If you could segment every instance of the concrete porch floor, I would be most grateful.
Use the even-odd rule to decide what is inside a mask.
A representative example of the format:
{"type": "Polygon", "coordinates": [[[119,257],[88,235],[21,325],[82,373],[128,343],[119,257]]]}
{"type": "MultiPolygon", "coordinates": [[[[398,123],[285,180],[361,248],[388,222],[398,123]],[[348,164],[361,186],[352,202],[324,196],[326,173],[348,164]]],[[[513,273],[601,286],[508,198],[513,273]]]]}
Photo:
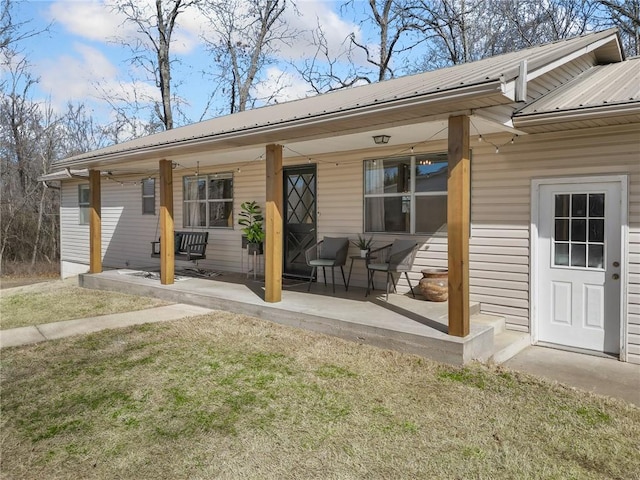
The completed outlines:
{"type": "Polygon", "coordinates": [[[334,295],[330,284],[326,287],[321,283],[314,283],[309,294],[305,281],[284,281],[281,303],[268,303],[264,301],[264,285],[262,281],[246,278],[243,274],[223,272],[212,278],[181,277],[173,285],[161,285],[159,279],[136,276],[134,270],[112,270],[97,274],[84,274],[79,276],[79,283],[82,287],[116,291],[160,298],[170,301],[244,314],[283,324],[339,337],[352,341],[415,354],[441,362],[459,365],[475,360],[500,363],[507,360],[530,344],[528,334],[505,331],[503,318],[479,314],[479,304],[471,304],[471,332],[465,339],[447,335],[447,303],[426,302],[418,293],[415,300],[411,295],[391,294],[387,303],[381,290],[376,290],[370,297],[365,297],[365,289],[351,286],[348,292],[338,284],[334,295]]]}

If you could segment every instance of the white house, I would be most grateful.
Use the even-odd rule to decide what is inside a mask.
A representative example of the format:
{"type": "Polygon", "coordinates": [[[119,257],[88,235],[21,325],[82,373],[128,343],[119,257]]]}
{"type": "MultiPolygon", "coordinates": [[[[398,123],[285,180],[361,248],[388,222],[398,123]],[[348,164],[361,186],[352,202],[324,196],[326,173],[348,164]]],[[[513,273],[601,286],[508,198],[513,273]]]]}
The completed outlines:
{"type": "MultiPolygon", "coordinates": [[[[173,282],[173,230],[209,231],[209,241],[203,266],[226,271],[241,271],[243,264],[238,216],[241,202],[256,200],[267,212],[266,279],[267,301],[278,301],[282,275],[309,275],[301,259],[302,247],[325,236],[372,234],[378,242],[409,236],[421,245],[411,278],[417,281],[423,268],[449,268],[451,297],[449,309],[451,333],[464,336],[465,302],[480,302],[481,311],[505,316],[510,329],[531,332],[532,342],[618,355],[621,360],[640,364],[640,58],[624,59],[616,29],[608,30],[470,63],[216,118],[65,159],[44,180],[61,180],[61,256],[63,277],[107,267],[145,267],[161,265],[163,283],[173,282]],[[162,235],[163,257],[150,258],[150,242],[162,235]],[[374,144],[373,136],[388,135],[388,144],[374,144]]],[[[366,285],[364,270],[354,271],[353,284],[366,285]]]]}

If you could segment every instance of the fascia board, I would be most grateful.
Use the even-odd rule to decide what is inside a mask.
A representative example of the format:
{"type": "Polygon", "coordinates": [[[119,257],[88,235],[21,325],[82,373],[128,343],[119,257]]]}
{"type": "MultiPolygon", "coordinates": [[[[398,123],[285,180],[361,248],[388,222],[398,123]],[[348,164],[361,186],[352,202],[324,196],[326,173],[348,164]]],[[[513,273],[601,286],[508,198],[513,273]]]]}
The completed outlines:
{"type": "Polygon", "coordinates": [[[517,114],[513,117],[513,121],[516,128],[535,126],[552,123],[580,121],[592,119],[627,115],[640,114],[640,103],[635,102],[625,104],[607,105],[591,107],[585,107],[573,109],[525,114],[517,114]]]}
{"type": "MultiPolygon", "coordinates": [[[[529,63],[527,77],[527,81],[530,81],[543,75],[561,66],[596,50],[613,41],[618,44],[618,35],[614,33],[611,35],[601,39],[556,60],[552,62],[544,64],[540,62],[533,62],[529,63]],[[536,65],[536,63],[540,63],[540,65],[536,65]]],[[[621,62],[623,60],[622,55],[620,59],[621,62]]]]}

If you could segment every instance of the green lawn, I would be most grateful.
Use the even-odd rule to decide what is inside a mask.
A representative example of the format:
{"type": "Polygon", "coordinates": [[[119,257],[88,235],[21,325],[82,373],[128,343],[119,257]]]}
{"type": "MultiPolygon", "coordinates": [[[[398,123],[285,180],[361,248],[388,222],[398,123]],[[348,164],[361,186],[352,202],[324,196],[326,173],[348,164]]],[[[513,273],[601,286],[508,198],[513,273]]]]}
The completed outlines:
{"type": "Polygon", "coordinates": [[[413,356],[374,348],[229,313],[217,313],[197,318],[112,331],[1,351],[2,431],[1,478],[272,479],[424,478],[515,479],[640,479],[640,409],[626,403],[580,392],[503,369],[480,366],[454,368],[413,356]]]}
{"type": "Polygon", "coordinates": [[[0,291],[0,329],[7,329],[80,318],[139,310],[169,304],[158,299],[137,296],[113,292],[93,290],[82,288],[63,281],[54,281],[13,290],[0,291]]]}

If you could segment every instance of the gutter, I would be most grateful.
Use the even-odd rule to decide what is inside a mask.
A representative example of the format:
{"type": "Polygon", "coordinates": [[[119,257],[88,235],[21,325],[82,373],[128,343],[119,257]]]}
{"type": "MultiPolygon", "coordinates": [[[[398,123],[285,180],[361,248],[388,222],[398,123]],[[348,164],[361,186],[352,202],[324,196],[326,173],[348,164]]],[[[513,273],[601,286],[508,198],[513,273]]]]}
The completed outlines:
{"type": "Polygon", "coordinates": [[[513,118],[513,123],[517,128],[538,126],[551,123],[573,122],[628,115],[640,115],[640,102],[582,107],[554,111],[522,114],[516,114],[513,118]]]}
{"type": "Polygon", "coordinates": [[[71,178],[76,178],[86,180],[88,179],[88,169],[74,170],[69,169],[71,168],[64,168],[63,170],[59,170],[54,172],[42,175],[37,178],[37,180],[42,182],[63,180],[71,178]]]}
{"type": "MultiPolygon", "coordinates": [[[[56,167],[68,168],[81,166],[87,168],[97,164],[106,165],[136,158],[158,156],[171,150],[206,145],[212,145],[232,139],[236,141],[243,139],[250,141],[251,136],[270,134],[274,136],[279,133],[278,140],[282,142],[289,130],[316,125],[328,127],[333,121],[349,119],[356,121],[361,118],[374,113],[378,114],[410,107],[428,106],[432,104],[440,104],[455,101],[461,101],[484,97],[494,94],[505,94],[504,82],[500,79],[493,79],[485,82],[439,92],[433,92],[417,97],[403,98],[346,109],[310,115],[306,118],[297,118],[254,126],[246,127],[236,130],[225,132],[215,133],[194,138],[188,138],[162,143],[153,144],[100,154],[96,153],[68,159],[55,164],[56,167]]],[[[253,144],[265,144],[264,139],[253,144]]],[[[331,136],[331,130],[327,131],[327,137],[331,136]]],[[[295,137],[287,140],[296,140],[295,137]]],[[[253,145],[246,142],[247,146],[253,145]]],[[[273,142],[279,141],[275,138],[273,142]]]]}

